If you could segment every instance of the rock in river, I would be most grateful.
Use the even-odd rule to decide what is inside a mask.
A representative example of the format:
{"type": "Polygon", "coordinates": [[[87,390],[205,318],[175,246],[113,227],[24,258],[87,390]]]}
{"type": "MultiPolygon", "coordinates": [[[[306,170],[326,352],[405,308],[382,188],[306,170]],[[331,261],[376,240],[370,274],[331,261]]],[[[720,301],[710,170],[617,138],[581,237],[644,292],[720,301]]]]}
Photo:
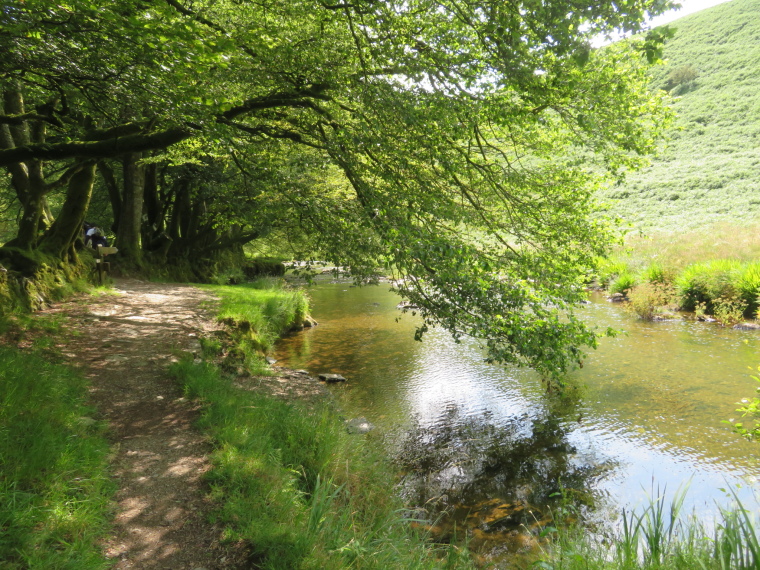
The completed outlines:
{"type": "Polygon", "coordinates": [[[343,376],[339,374],[326,373],[322,373],[318,375],[320,381],[324,381],[330,383],[344,382],[347,380],[343,376]]]}
{"type": "Polygon", "coordinates": [[[369,422],[365,417],[359,417],[346,422],[346,426],[349,433],[354,434],[364,434],[374,429],[374,425],[369,422]]]}

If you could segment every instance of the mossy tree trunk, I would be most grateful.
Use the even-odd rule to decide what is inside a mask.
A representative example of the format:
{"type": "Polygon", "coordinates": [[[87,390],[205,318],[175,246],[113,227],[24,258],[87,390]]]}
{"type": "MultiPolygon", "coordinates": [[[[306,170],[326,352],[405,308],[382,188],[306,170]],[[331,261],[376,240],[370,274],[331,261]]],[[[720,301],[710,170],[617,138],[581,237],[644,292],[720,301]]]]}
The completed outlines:
{"type": "Polygon", "coordinates": [[[69,258],[69,261],[76,261],[70,257],[75,256],[73,246],[82,229],[83,224],[92,193],[96,170],[96,162],[90,161],[76,165],[69,181],[65,201],[55,222],[40,244],[39,249],[59,259],[69,258]]]}
{"type": "MultiPolygon", "coordinates": [[[[25,162],[12,163],[8,167],[11,177],[11,183],[22,206],[23,213],[19,223],[17,236],[11,245],[27,250],[32,249],[35,245],[39,232],[47,226],[45,195],[50,189],[45,179],[42,160],[31,159],[25,162]]],[[[3,124],[0,130],[0,149],[9,149],[20,146],[27,146],[33,143],[45,143],[46,129],[43,120],[33,121],[23,121],[16,124],[3,124]]],[[[25,104],[18,82],[12,82],[3,90],[3,105],[5,114],[17,116],[23,116],[25,112],[25,104]]]]}

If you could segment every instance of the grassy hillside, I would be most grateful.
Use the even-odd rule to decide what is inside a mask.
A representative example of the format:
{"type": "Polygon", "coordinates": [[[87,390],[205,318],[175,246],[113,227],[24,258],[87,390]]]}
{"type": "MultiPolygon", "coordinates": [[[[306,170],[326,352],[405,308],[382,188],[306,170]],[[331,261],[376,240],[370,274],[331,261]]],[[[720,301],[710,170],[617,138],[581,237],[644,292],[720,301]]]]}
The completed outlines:
{"type": "Polygon", "coordinates": [[[649,168],[630,176],[622,185],[603,192],[599,198],[609,206],[609,212],[620,216],[644,232],[668,232],[699,228],[718,222],[733,222],[740,227],[760,220],[760,0],[732,0],[732,1],[677,20],[673,25],[677,30],[676,36],[667,44],[664,52],[666,63],[652,70],[653,87],[669,88],[672,95],[677,96],[674,106],[679,116],[662,153],[649,168]]]}

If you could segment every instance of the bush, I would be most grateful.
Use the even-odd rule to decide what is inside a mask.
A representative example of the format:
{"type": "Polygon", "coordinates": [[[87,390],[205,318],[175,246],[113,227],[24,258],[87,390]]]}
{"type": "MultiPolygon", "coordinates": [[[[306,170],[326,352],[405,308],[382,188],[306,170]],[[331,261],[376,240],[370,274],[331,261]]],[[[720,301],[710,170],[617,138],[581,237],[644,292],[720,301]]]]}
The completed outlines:
{"type": "Polygon", "coordinates": [[[636,280],[634,276],[626,271],[620,274],[610,283],[608,288],[610,293],[620,293],[625,294],[636,285],[636,280]]]}
{"type": "Polygon", "coordinates": [[[626,266],[625,262],[609,259],[600,259],[597,264],[597,281],[600,286],[605,287],[613,280],[616,275],[626,272],[626,266]]]}
{"type": "Polygon", "coordinates": [[[672,269],[666,268],[661,264],[657,262],[653,262],[642,272],[641,277],[642,280],[649,283],[657,283],[662,284],[672,282],[674,276],[672,269]]]}
{"type": "Polygon", "coordinates": [[[671,287],[658,283],[644,282],[632,288],[629,294],[629,308],[641,318],[645,320],[653,320],[654,316],[662,312],[662,309],[668,306],[672,301],[674,297],[674,292],[671,287]]]}
{"type": "Polygon", "coordinates": [[[738,281],[737,286],[738,292],[746,307],[744,315],[749,317],[755,315],[758,309],[758,298],[760,295],[760,263],[756,262],[746,265],[738,281]]]}
{"type": "Polygon", "coordinates": [[[692,82],[697,79],[698,75],[699,75],[696,69],[690,65],[685,65],[672,70],[669,74],[664,86],[666,91],[670,91],[679,85],[683,85],[692,82]]]}
{"type": "Polygon", "coordinates": [[[681,309],[693,311],[699,303],[705,303],[707,312],[714,313],[714,302],[720,298],[729,298],[737,296],[739,277],[743,268],[739,262],[732,260],[717,260],[704,263],[698,263],[687,266],[677,278],[675,284],[680,303],[681,309]]]}
{"type": "Polygon", "coordinates": [[[730,296],[728,297],[720,297],[714,301],[714,314],[718,321],[724,326],[730,327],[742,321],[746,308],[744,301],[737,296],[730,296]]]}
{"type": "Polygon", "coordinates": [[[283,276],[285,273],[285,266],[281,259],[266,257],[259,257],[246,260],[242,268],[242,271],[248,279],[253,279],[262,276],[283,276]]]}

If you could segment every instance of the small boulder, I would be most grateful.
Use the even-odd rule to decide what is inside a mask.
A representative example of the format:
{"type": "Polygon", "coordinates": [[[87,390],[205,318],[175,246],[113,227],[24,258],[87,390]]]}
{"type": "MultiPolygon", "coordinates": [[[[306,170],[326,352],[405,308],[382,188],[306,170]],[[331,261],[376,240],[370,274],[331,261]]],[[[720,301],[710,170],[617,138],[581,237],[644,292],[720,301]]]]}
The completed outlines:
{"type": "Polygon", "coordinates": [[[339,374],[327,373],[322,373],[318,375],[319,380],[329,383],[345,382],[347,380],[343,376],[339,374]]]}
{"type": "Polygon", "coordinates": [[[608,297],[608,301],[615,303],[619,302],[623,302],[626,300],[626,296],[622,293],[614,293],[608,297]]]}
{"type": "Polygon", "coordinates": [[[754,323],[744,322],[736,324],[732,327],[733,329],[742,330],[760,330],[760,324],[754,323]]]}
{"type": "Polygon", "coordinates": [[[364,434],[374,429],[375,426],[368,421],[365,417],[359,417],[346,422],[346,427],[348,432],[352,434],[364,434]]]}
{"type": "Polygon", "coordinates": [[[271,357],[266,357],[265,359],[267,363],[267,364],[272,365],[276,363],[277,361],[277,360],[271,357]]]}

